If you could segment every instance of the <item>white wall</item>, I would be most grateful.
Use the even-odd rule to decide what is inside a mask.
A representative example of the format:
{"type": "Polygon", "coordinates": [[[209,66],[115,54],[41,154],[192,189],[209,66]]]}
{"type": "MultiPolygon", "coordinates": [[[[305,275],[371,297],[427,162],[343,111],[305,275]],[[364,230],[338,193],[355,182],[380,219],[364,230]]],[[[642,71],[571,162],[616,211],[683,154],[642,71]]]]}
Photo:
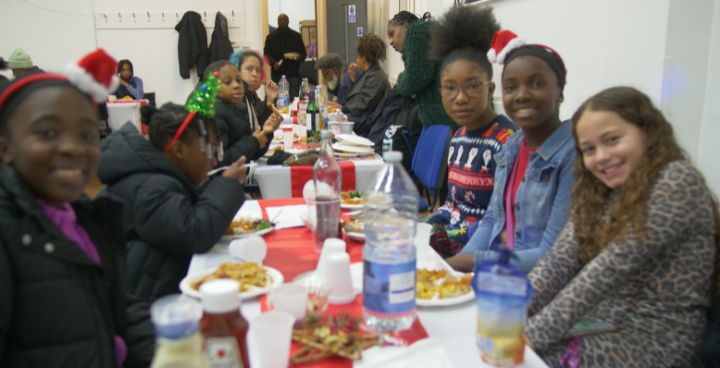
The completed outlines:
{"type": "Polygon", "coordinates": [[[716,195],[720,195],[720,166],[717,161],[720,156],[720,36],[720,0],[715,0],[713,10],[707,13],[713,13],[713,19],[708,50],[708,70],[706,80],[705,100],[697,145],[698,156],[697,163],[705,175],[706,179],[716,195]]]}
{"type": "MultiPolygon", "coordinates": [[[[184,80],[180,78],[177,51],[178,33],[173,29],[177,22],[175,12],[181,17],[185,11],[194,10],[200,13],[207,12],[208,40],[211,36],[215,13],[218,9],[231,19],[230,11],[236,11],[238,27],[230,28],[230,37],[237,47],[246,46],[261,48],[259,9],[259,0],[207,0],[202,2],[190,0],[157,0],[153,1],[127,0],[121,2],[108,0],[37,0],[30,2],[15,0],[1,0],[0,27],[0,53],[6,57],[17,47],[22,47],[30,54],[37,65],[48,70],[60,70],[67,62],[72,61],[96,47],[102,47],[118,59],[127,58],[133,62],[136,74],[144,80],[146,92],[156,91],[158,103],[170,101],[183,103],[197,82],[197,75],[193,69],[191,79],[184,80]],[[147,11],[155,16],[164,11],[168,25],[163,28],[150,28],[136,29],[120,27],[109,29],[103,24],[96,25],[96,14],[123,15],[128,22],[133,11],[138,18],[147,17],[147,11]]],[[[97,22],[103,22],[101,17],[97,22]]]]}
{"type": "Polygon", "coordinates": [[[315,0],[268,0],[268,24],[274,27],[277,27],[277,18],[280,13],[284,13],[288,15],[290,23],[289,22],[289,27],[296,31],[300,31],[299,21],[304,20],[315,20],[315,0]]]}

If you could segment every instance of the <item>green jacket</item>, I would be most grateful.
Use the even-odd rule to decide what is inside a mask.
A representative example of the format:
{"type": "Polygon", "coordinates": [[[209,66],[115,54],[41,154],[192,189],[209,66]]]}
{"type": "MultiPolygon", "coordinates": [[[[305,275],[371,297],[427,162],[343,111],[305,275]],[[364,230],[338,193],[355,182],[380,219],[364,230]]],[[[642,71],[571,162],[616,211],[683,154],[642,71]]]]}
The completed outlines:
{"type": "Polygon", "coordinates": [[[459,126],[448,116],[443,107],[439,91],[440,81],[440,63],[432,60],[428,57],[431,22],[419,20],[410,23],[405,36],[402,58],[405,69],[399,74],[395,88],[404,97],[416,97],[423,127],[438,124],[447,125],[455,129],[459,126]]]}

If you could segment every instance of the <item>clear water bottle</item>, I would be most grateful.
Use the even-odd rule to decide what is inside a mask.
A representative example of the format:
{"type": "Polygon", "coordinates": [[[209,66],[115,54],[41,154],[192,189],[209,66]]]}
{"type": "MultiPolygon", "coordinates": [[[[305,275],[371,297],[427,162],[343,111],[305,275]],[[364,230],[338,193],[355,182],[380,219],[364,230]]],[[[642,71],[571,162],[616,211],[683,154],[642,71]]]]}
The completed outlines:
{"type": "Polygon", "coordinates": [[[332,144],[332,132],[325,130],[321,132],[321,149],[317,160],[313,168],[313,178],[314,194],[308,201],[310,215],[316,219],[314,231],[315,237],[316,251],[320,252],[325,239],[338,237],[340,215],[341,168],[335,159],[332,144]]]}
{"type": "Polygon", "coordinates": [[[418,205],[418,190],[402,165],[402,152],[390,151],[383,154],[386,164],[378,174],[373,188],[366,194],[364,230],[366,241],[363,251],[364,269],[363,298],[363,313],[367,327],[377,332],[402,330],[410,328],[416,317],[415,289],[416,281],[416,250],[413,243],[416,228],[418,205]]]}
{"type": "Polygon", "coordinates": [[[289,83],[285,75],[282,75],[281,79],[278,85],[279,89],[277,101],[277,106],[281,113],[285,114],[289,113],[290,98],[289,97],[289,83]]]}
{"type": "Polygon", "coordinates": [[[302,78],[302,79],[299,96],[300,101],[308,101],[309,99],[309,95],[311,91],[308,78],[302,78]]]}

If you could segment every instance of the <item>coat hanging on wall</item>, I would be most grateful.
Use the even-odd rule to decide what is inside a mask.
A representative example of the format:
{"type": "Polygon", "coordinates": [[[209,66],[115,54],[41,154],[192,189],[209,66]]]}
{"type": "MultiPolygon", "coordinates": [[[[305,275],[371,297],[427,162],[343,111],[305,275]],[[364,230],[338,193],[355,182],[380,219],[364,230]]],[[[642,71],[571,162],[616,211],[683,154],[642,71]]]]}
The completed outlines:
{"type": "Polygon", "coordinates": [[[205,27],[199,14],[193,11],[189,11],[184,14],[182,18],[175,28],[179,32],[178,45],[178,54],[180,74],[183,79],[190,79],[190,70],[195,67],[198,75],[202,80],[202,75],[209,62],[210,58],[205,27]]]}
{"type": "Polygon", "coordinates": [[[211,63],[218,60],[228,60],[233,51],[232,45],[229,37],[228,22],[226,17],[219,11],[216,13],[215,24],[209,48],[210,54],[210,61],[211,63]]]}

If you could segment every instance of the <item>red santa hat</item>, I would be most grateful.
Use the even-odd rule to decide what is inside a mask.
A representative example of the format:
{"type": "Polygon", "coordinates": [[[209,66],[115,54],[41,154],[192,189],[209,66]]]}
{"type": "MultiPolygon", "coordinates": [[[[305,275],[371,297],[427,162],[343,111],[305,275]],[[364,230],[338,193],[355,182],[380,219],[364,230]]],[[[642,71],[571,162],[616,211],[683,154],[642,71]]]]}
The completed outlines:
{"type": "Polygon", "coordinates": [[[489,62],[495,62],[501,65],[503,64],[507,55],[513,50],[526,44],[525,40],[519,37],[513,32],[509,30],[501,30],[494,33],[491,43],[491,47],[487,54],[489,62]]]}
{"type": "Polygon", "coordinates": [[[118,87],[119,80],[116,74],[116,68],[117,64],[116,60],[102,49],[98,49],[93,52],[86,55],[76,63],[68,64],[65,69],[65,74],[71,83],[91,97],[95,102],[99,103],[105,101],[108,95],[118,87]]]}

